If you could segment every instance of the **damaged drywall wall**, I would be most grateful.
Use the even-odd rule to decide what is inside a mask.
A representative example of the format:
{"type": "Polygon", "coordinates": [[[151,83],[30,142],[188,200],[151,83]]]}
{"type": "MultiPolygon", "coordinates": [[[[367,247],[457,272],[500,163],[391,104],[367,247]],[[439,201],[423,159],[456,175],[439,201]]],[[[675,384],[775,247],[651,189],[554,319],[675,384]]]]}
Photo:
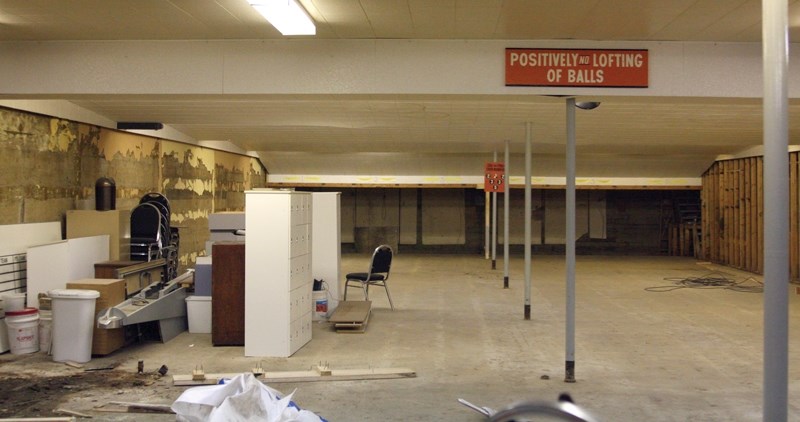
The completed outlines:
{"type": "Polygon", "coordinates": [[[35,222],[58,221],[62,214],[59,210],[71,208],[79,189],[78,180],[80,176],[79,143],[77,142],[79,135],[78,125],[72,122],[4,109],[0,109],[0,155],[4,161],[0,169],[0,224],[12,224],[22,222],[35,222]]]}
{"type": "Polygon", "coordinates": [[[180,229],[180,267],[193,266],[195,258],[204,251],[208,236],[207,215],[215,211],[218,202],[222,211],[242,211],[244,207],[244,190],[265,186],[265,172],[257,158],[125,132],[0,107],[0,156],[3,160],[0,166],[0,224],[11,224],[56,221],[62,221],[68,209],[95,209],[95,183],[99,177],[113,178],[116,184],[116,209],[132,209],[147,192],[160,192],[170,200],[172,211],[171,223],[180,229]]]}
{"type": "Polygon", "coordinates": [[[179,260],[181,266],[186,266],[194,262],[199,253],[205,249],[205,242],[208,238],[208,214],[213,212],[213,195],[214,185],[213,174],[215,158],[215,151],[197,146],[168,141],[161,141],[161,162],[162,176],[160,190],[170,201],[171,209],[171,225],[178,228],[180,237],[179,260]]]}

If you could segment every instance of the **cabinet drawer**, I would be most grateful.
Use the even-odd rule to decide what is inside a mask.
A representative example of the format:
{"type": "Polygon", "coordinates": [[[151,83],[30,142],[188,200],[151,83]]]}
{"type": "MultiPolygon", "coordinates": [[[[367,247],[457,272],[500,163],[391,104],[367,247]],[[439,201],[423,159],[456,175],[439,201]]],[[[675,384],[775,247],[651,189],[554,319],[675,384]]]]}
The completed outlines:
{"type": "Polygon", "coordinates": [[[290,292],[290,320],[296,320],[312,309],[311,298],[312,294],[311,289],[309,284],[306,284],[290,292]]]}
{"type": "Polygon", "coordinates": [[[296,289],[301,286],[312,281],[310,257],[309,255],[303,255],[291,259],[290,264],[290,280],[289,291],[296,289]]]}
{"type": "Polygon", "coordinates": [[[310,311],[299,318],[292,321],[290,325],[290,353],[293,353],[311,340],[311,334],[312,326],[311,328],[312,318],[310,311]]]}

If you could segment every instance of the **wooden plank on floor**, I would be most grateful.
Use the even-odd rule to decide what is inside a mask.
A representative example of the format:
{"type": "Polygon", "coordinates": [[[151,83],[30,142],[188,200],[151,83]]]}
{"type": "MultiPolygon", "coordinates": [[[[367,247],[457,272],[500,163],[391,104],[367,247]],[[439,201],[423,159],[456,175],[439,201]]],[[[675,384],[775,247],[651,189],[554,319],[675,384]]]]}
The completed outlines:
{"type": "Polygon", "coordinates": [[[371,307],[371,301],[340,301],[337,308],[329,318],[329,322],[334,323],[346,323],[363,322],[367,320],[369,316],[371,307]]]}
{"type": "Polygon", "coordinates": [[[340,302],[336,310],[329,318],[329,322],[331,322],[338,333],[351,333],[360,334],[365,332],[368,322],[371,310],[371,301],[344,301],[340,302]]]}
{"type": "MultiPolygon", "coordinates": [[[[266,372],[255,377],[264,383],[299,382],[336,381],[390,379],[411,378],[416,377],[416,372],[409,368],[363,368],[361,369],[331,369],[329,374],[317,370],[291,371],[282,371],[266,372]]],[[[223,379],[232,379],[242,373],[220,373],[218,374],[206,374],[205,380],[193,380],[191,375],[177,374],[173,376],[173,385],[178,386],[209,385],[214,385],[223,379]]]]}

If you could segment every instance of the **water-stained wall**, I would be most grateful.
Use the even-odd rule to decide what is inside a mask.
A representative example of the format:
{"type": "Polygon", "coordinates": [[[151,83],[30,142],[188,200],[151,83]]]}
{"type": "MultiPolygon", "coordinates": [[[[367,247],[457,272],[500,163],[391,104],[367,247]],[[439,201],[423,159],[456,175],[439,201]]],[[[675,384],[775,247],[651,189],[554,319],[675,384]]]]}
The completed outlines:
{"type": "Polygon", "coordinates": [[[180,228],[180,262],[182,267],[193,265],[195,258],[203,252],[208,235],[207,214],[217,211],[240,211],[244,209],[244,190],[265,186],[265,172],[256,158],[170,141],[4,108],[0,109],[0,224],[11,224],[56,221],[63,221],[67,209],[94,209],[95,181],[101,177],[111,177],[116,181],[117,209],[129,209],[137,204],[142,195],[149,192],[162,192],[170,201],[172,210],[171,223],[180,228]]]}

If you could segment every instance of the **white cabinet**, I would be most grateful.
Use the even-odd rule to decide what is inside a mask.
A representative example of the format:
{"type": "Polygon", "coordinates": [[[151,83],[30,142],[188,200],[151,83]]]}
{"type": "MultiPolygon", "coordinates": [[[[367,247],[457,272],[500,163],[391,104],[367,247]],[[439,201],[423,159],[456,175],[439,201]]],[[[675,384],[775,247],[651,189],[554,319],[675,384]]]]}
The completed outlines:
{"type": "Polygon", "coordinates": [[[246,192],[245,215],[247,245],[245,251],[245,356],[288,357],[311,340],[312,307],[311,236],[311,193],[301,192],[256,190],[246,192]]]}
{"type": "Polygon", "coordinates": [[[339,292],[343,291],[344,280],[341,276],[341,243],[340,192],[314,192],[312,196],[312,225],[313,231],[312,258],[313,278],[326,281],[329,290],[328,303],[328,311],[329,315],[337,308],[340,296],[339,292]]]}

